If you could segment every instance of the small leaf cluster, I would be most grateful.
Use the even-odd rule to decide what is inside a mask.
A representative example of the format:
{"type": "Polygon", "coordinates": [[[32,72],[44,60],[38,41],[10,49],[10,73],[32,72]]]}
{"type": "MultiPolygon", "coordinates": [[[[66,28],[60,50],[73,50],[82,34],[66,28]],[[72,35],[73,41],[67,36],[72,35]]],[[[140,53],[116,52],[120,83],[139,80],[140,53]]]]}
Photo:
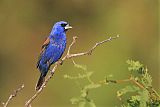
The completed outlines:
{"type": "Polygon", "coordinates": [[[127,63],[129,65],[128,69],[131,73],[131,82],[135,83],[136,84],[131,84],[122,89],[118,91],[117,92],[117,96],[121,98],[123,96],[128,93],[132,93],[137,95],[131,95],[122,106],[123,107],[160,107],[160,98],[158,93],[153,89],[152,84],[152,77],[149,75],[148,70],[145,66],[138,61],[128,60],[127,63]]]}
{"type": "Polygon", "coordinates": [[[79,73],[75,76],[71,76],[66,74],[65,76],[64,74],[64,78],[73,80],[78,81],[78,79],[82,79],[80,80],[84,79],[88,81],[88,84],[87,84],[82,87],[81,86],[80,95],[78,97],[74,97],[70,99],[71,103],[74,104],[78,105],[78,107],[96,107],[95,103],[94,103],[93,99],[90,98],[88,94],[89,94],[90,90],[92,90],[92,89],[101,87],[101,84],[98,84],[97,82],[97,84],[92,81],[90,77],[92,76],[93,72],[91,71],[87,71],[87,67],[83,65],[75,64],[74,62],[74,66],[77,68],[81,69],[83,72],[81,73],[79,73]]]}
{"type": "Polygon", "coordinates": [[[83,84],[77,80],[87,80],[87,84],[84,84],[80,89],[80,95],[76,97],[70,98],[71,104],[77,105],[79,107],[96,107],[96,105],[93,99],[92,100],[89,96],[90,91],[97,88],[101,88],[102,85],[106,85],[110,83],[119,85],[117,84],[121,83],[118,81],[125,82],[130,82],[130,84],[121,89],[120,88],[117,92],[117,96],[121,102],[124,102],[118,107],[160,107],[160,95],[156,92],[152,86],[152,78],[148,71],[147,67],[146,67],[138,61],[128,60],[127,61],[128,67],[128,71],[129,71],[131,75],[130,78],[128,78],[124,80],[109,80],[108,78],[112,77],[112,75],[105,76],[107,77],[101,81],[95,82],[92,81],[91,77],[93,74],[93,72],[92,71],[88,71],[86,66],[77,64],[75,62],[74,65],[75,67],[82,70],[82,72],[81,73],[77,73],[76,76],[72,76],[67,74],[63,76],[65,77],[64,78],[76,81],[79,83],[83,84]]]}

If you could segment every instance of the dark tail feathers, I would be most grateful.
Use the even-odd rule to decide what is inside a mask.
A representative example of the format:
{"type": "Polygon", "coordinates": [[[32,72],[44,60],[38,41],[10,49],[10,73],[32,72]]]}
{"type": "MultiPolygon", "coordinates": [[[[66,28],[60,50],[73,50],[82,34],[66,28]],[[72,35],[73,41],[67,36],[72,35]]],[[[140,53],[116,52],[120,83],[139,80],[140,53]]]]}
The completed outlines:
{"type": "Polygon", "coordinates": [[[38,81],[36,86],[35,89],[37,91],[40,89],[45,79],[44,75],[41,74],[38,81]]]}

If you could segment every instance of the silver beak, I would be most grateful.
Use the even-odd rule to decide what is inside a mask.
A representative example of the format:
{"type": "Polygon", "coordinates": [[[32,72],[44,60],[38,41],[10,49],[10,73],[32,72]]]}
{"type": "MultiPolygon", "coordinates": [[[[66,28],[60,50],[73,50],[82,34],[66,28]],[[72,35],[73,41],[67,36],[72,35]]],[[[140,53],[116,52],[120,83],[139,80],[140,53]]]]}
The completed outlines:
{"type": "Polygon", "coordinates": [[[72,27],[72,25],[71,27],[68,23],[65,27],[65,30],[71,29],[72,27]]]}

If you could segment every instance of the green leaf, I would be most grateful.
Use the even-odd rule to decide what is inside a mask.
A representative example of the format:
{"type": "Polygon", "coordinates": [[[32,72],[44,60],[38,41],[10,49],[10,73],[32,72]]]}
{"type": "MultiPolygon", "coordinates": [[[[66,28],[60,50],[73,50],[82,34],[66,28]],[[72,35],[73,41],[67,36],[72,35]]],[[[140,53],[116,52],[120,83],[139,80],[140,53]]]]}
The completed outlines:
{"type": "Polygon", "coordinates": [[[86,100],[79,102],[79,107],[96,107],[95,103],[92,101],[94,100],[90,101],[86,101],[88,100],[84,101],[86,100]]]}
{"type": "Polygon", "coordinates": [[[83,102],[79,102],[79,107],[86,107],[85,104],[86,106],[86,102],[84,100],[83,102]]]}
{"type": "Polygon", "coordinates": [[[139,61],[127,60],[127,64],[129,64],[128,70],[131,71],[136,72],[140,74],[143,74],[144,68],[143,63],[142,65],[139,61]]]}
{"type": "Polygon", "coordinates": [[[129,92],[135,92],[141,89],[138,88],[140,87],[134,86],[126,86],[126,87],[118,91],[117,92],[117,97],[119,97],[129,92]]]}
{"type": "Polygon", "coordinates": [[[96,107],[95,103],[92,101],[89,102],[89,107],[96,107]]]}
{"type": "Polygon", "coordinates": [[[94,73],[92,72],[86,72],[86,75],[89,77],[94,73]]]}
{"type": "Polygon", "coordinates": [[[106,77],[111,78],[114,76],[111,74],[110,74],[106,77]]]}
{"type": "Polygon", "coordinates": [[[123,104],[123,105],[120,106],[122,107],[129,107],[123,104]]]}
{"type": "Polygon", "coordinates": [[[76,97],[74,97],[70,99],[72,105],[73,104],[78,104],[80,100],[80,98],[76,97]]]}
{"type": "Polygon", "coordinates": [[[65,79],[72,79],[70,80],[75,79],[82,79],[90,77],[93,73],[94,72],[87,72],[84,74],[77,73],[79,74],[75,76],[71,76],[66,74],[64,76],[65,79]]]}
{"type": "Polygon", "coordinates": [[[148,90],[145,89],[141,92],[139,92],[140,96],[140,100],[141,98],[140,103],[140,107],[146,107],[148,105],[146,105],[149,100],[149,94],[148,90]]]}
{"type": "Polygon", "coordinates": [[[82,91],[81,89],[81,97],[86,97],[88,93],[87,90],[83,89],[82,91]]]}
{"type": "Polygon", "coordinates": [[[85,71],[87,71],[87,67],[88,66],[84,65],[77,64],[75,62],[74,67],[81,69],[85,71]]]}
{"type": "Polygon", "coordinates": [[[142,84],[146,87],[151,87],[152,85],[152,77],[148,74],[147,69],[146,69],[145,73],[141,76],[143,76],[141,80],[142,84]]]}
{"type": "Polygon", "coordinates": [[[83,88],[86,89],[84,90],[97,88],[101,87],[101,84],[93,84],[95,83],[87,85],[83,88]]]}
{"type": "Polygon", "coordinates": [[[129,107],[139,107],[140,105],[140,96],[136,95],[137,96],[130,96],[132,97],[127,100],[128,106],[129,107]]]}

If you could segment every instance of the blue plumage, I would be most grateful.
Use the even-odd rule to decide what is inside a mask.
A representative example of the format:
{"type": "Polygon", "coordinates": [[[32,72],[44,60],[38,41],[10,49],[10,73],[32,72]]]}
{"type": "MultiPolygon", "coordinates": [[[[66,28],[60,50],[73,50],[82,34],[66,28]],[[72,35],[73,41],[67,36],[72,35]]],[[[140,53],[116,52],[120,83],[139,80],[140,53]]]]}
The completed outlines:
{"type": "Polygon", "coordinates": [[[36,87],[36,90],[39,90],[45,79],[45,77],[51,65],[53,64],[60,59],[62,55],[65,50],[66,46],[66,31],[71,28],[72,28],[68,23],[64,21],[60,21],[60,22],[55,23],[49,36],[46,40],[42,46],[42,48],[40,56],[37,63],[37,67],[39,70],[41,74],[36,87]]]}

